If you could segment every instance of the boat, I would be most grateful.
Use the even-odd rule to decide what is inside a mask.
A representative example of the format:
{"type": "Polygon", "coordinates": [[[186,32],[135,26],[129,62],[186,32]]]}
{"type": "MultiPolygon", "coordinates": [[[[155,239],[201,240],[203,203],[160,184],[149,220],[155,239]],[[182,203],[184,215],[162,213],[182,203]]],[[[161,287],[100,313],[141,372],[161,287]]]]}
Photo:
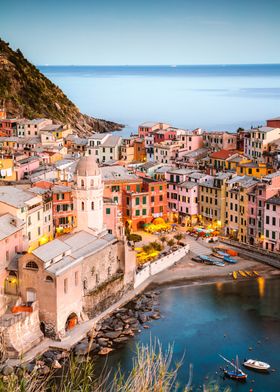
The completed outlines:
{"type": "Polygon", "coordinates": [[[259,274],[257,271],[253,271],[254,275],[258,277],[259,275],[259,274]]]}
{"type": "Polygon", "coordinates": [[[231,256],[227,255],[228,256],[224,256],[224,261],[226,261],[226,262],[234,264],[238,262],[233,258],[231,256]]]}
{"type": "Polygon", "coordinates": [[[218,250],[215,252],[219,255],[224,257],[225,256],[229,256],[228,253],[224,252],[220,250],[218,250]]]}
{"type": "Polygon", "coordinates": [[[247,378],[247,374],[242,371],[243,370],[239,368],[239,365],[238,356],[236,356],[236,360],[234,364],[234,362],[227,359],[220,354],[218,355],[225,361],[230,364],[233,368],[233,370],[223,369],[224,375],[229,378],[235,380],[244,382],[247,378]]]}
{"type": "Polygon", "coordinates": [[[233,279],[237,279],[238,275],[239,274],[235,271],[234,270],[232,274],[233,278],[233,279]]]}
{"type": "Polygon", "coordinates": [[[203,259],[203,262],[207,263],[207,264],[220,266],[222,267],[226,265],[222,262],[218,260],[215,260],[215,259],[205,255],[200,255],[202,256],[199,256],[202,261],[203,259]]]}
{"type": "Polygon", "coordinates": [[[262,372],[268,372],[270,368],[270,365],[267,363],[260,361],[252,359],[248,359],[243,362],[243,366],[250,369],[262,372]]]}
{"type": "Polygon", "coordinates": [[[241,276],[243,277],[247,277],[247,276],[244,271],[240,270],[238,271],[241,276]]]}
{"type": "Polygon", "coordinates": [[[244,271],[247,276],[252,277],[253,276],[251,272],[246,270],[244,271]]]}
{"type": "Polygon", "coordinates": [[[199,263],[203,263],[203,261],[204,260],[200,259],[200,257],[192,257],[191,260],[199,263]]]}

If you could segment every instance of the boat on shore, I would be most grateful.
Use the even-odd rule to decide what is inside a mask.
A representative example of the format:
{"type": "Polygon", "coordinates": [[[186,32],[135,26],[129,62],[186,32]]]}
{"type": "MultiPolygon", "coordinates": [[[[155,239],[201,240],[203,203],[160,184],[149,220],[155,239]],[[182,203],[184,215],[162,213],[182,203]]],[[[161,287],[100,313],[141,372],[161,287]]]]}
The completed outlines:
{"type": "Polygon", "coordinates": [[[231,379],[237,380],[238,381],[245,382],[247,378],[247,374],[246,373],[245,374],[241,368],[240,370],[238,356],[236,356],[236,360],[235,362],[231,361],[219,354],[220,357],[226,362],[230,364],[233,368],[233,370],[229,370],[224,368],[223,371],[225,376],[231,379]]]}
{"type": "Polygon", "coordinates": [[[222,267],[226,266],[224,265],[226,264],[220,261],[205,255],[200,255],[202,256],[199,256],[201,260],[205,263],[210,265],[214,265],[222,267]]]}
{"type": "Polygon", "coordinates": [[[235,279],[236,280],[238,276],[238,275],[237,271],[233,271],[233,274],[232,272],[233,279],[235,279]]]}
{"type": "Polygon", "coordinates": [[[243,362],[243,366],[250,369],[261,372],[269,372],[270,366],[269,364],[264,362],[252,359],[248,359],[243,362]]]}
{"type": "Polygon", "coordinates": [[[243,277],[247,277],[247,276],[244,271],[240,270],[238,271],[241,276],[243,277]]]}
{"type": "Polygon", "coordinates": [[[260,276],[258,272],[257,271],[253,271],[254,275],[258,277],[260,276]]]}
{"type": "Polygon", "coordinates": [[[225,261],[232,264],[236,264],[237,262],[235,259],[228,255],[226,256],[224,256],[224,261],[225,261]]]}
{"type": "Polygon", "coordinates": [[[217,251],[213,251],[212,254],[215,257],[221,259],[226,262],[234,264],[238,262],[228,254],[223,252],[217,251]]]}

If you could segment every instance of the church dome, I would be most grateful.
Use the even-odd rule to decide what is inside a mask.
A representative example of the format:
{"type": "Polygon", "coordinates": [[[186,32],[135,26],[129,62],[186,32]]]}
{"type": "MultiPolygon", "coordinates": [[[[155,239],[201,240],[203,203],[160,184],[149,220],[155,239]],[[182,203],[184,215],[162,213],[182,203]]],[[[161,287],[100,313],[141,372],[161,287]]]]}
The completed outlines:
{"type": "Polygon", "coordinates": [[[76,168],[76,172],[77,176],[97,176],[101,174],[100,168],[99,168],[97,163],[94,157],[92,156],[85,156],[81,158],[80,159],[76,168]]]}

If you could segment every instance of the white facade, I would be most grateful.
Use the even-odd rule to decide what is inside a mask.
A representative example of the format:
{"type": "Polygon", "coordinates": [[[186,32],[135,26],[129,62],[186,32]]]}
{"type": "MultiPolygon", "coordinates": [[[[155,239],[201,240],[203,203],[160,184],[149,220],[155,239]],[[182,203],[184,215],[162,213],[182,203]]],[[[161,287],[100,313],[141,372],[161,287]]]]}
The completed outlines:
{"type": "Polygon", "coordinates": [[[77,226],[78,230],[86,230],[91,229],[98,233],[102,232],[104,230],[103,217],[103,194],[104,184],[102,180],[101,173],[94,158],[88,156],[80,159],[77,167],[73,192],[74,207],[77,213],[77,226]]]}

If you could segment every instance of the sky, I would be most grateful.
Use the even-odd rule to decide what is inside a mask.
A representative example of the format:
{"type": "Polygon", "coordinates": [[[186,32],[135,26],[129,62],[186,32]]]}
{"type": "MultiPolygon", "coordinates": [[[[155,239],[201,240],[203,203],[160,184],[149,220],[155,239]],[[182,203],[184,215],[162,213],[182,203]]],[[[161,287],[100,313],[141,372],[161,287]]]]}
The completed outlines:
{"type": "Polygon", "coordinates": [[[0,37],[9,43],[14,49],[20,48],[27,58],[35,64],[64,65],[147,65],[170,64],[193,64],[280,63],[280,25],[279,21],[280,7],[280,0],[69,0],[2,0],[0,12],[0,37]]]}

